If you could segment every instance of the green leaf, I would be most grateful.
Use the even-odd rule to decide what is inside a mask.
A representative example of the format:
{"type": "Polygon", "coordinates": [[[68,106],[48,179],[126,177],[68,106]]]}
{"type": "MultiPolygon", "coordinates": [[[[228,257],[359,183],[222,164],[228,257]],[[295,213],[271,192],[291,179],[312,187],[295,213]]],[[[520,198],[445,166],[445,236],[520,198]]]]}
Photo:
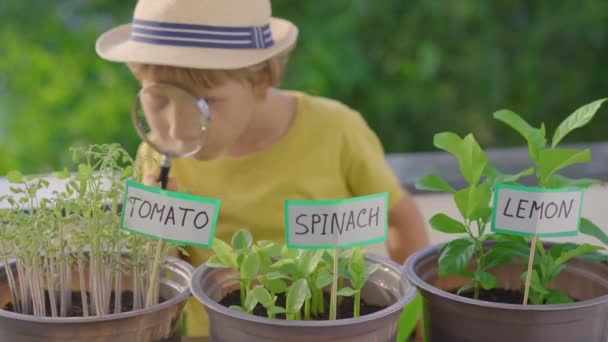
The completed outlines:
{"type": "MultiPolygon", "coordinates": [[[[530,287],[532,290],[544,296],[544,295],[548,294],[548,292],[544,287],[541,281],[541,279],[537,271],[538,270],[533,269],[531,274],[530,287]]],[[[525,287],[525,283],[527,275],[527,271],[526,271],[522,273],[521,277],[520,277],[525,287]]]]}
{"type": "Polygon", "coordinates": [[[245,307],[244,307],[247,312],[252,312],[256,305],[257,305],[258,301],[253,293],[251,291],[247,293],[247,294],[245,302],[245,307]]]}
{"type": "Polygon", "coordinates": [[[286,302],[286,310],[289,314],[298,312],[301,308],[306,298],[309,291],[306,279],[300,279],[291,286],[288,292],[286,302]]]}
{"type": "Polygon", "coordinates": [[[543,284],[547,284],[553,277],[557,275],[556,271],[560,271],[557,268],[558,265],[555,263],[555,259],[549,254],[546,254],[539,259],[535,260],[535,262],[540,270],[539,276],[543,284]]]}
{"type": "Polygon", "coordinates": [[[608,246],[608,235],[600,228],[592,222],[585,218],[581,218],[579,228],[581,233],[594,237],[599,240],[605,245],[608,246]]]}
{"type": "Polygon", "coordinates": [[[554,134],[552,143],[552,147],[554,147],[569,133],[573,130],[585,126],[592,119],[604,101],[608,100],[608,98],[604,98],[593,102],[583,106],[578,109],[570,115],[559,125],[554,134]]]}
{"type": "Polygon", "coordinates": [[[244,229],[240,229],[232,236],[232,247],[235,251],[248,252],[252,244],[253,239],[251,234],[248,230],[244,229]]]}
{"type": "Polygon", "coordinates": [[[6,176],[8,182],[13,183],[19,184],[24,183],[23,176],[20,171],[9,171],[6,176]]]}
{"type": "Polygon", "coordinates": [[[229,266],[224,263],[221,258],[220,258],[216,255],[214,255],[209,258],[206,263],[207,266],[213,268],[229,268],[229,266]]]}
{"type": "Polygon", "coordinates": [[[344,287],[337,292],[337,295],[340,296],[348,297],[352,296],[358,292],[358,290],[355,290],[349,287],[344,287]]]}
{"type": "Polygon", "coordinates": [[[530,155],[533,160],[538,160],[539,152],[545,148],[546,144],[545,131],[543,126],[539,129],[533,128],[519,115],[509,110],[500,110],[494,113],[494,118],[508,125],[515,130],[527,140],[530,155]]]}
{"type": "Polygon", "coordinates": [[[259,285],[256,285],[250,292],[255,298],[258,302],[260,302],[264,307],[269,308],[273,306],[274,306],[274,300],[268,290],[266,290],[263,286],[259,285]]]}
{"type": "Polygon", "coordinates": [[[314,271],[321,260],[325,250],[307,250],[303,252],[303,253],[297,265],[297,271],[300,277],[307,277],[314,271]]]}
{"type": "Polygon", "coordinates": [[[468,238],[461,238],[449,242],[443,247],[441,255],[439,259],[439,276],[445,276],[459,274],[468,267],[475,250],[475,245],[473,241],[468,238]]]}
{"type": "Polygon", "coordinates": [[[275,315],[284,313],[287,311],[283,308],[278,306],[274,306],[267,310],[268,313],[275,314],[275,315]]]}
{"type": "Polygon", "coordinates": [[[259,276],[258,279],[265,287],[267,289],[274,294],[282,293],[286,291],[287,287],[287,285],[283,280],[279,279],[275,279],[271,280],[266,278],[266,275],[259,276]]]}
{"type": "Polygon", "coordinates": [[[565,263],[569,260],[579,255],[589,253],[595,252],[602,249],[602,247],[595,246],[588,244],[583,244],[578,247],[563,254],[555,260],[555,264],[559,266],[565,263]]]}
{"type": "MultiPolygon", "coordinates": [[[[484,257],[484,261],[483,270],[487,270],[502,265],[508,264],[512,262],[514,258],[519,257],[521,258],[521,249],[516,251],[514,242],[498,242],[484,257]]],[[[526,246],[522,246],[524,251],[526,250],[526,246]]]]}
{"type": "Polygon", "coordinates": [[[549,292],[546,297],[546,304],[558,304],[573,303],[574,301],[573,299],[564,293],[558,290],[550,289],[549,292]]]}
{"type": "Polygon", "coordinates": [[[239,270],[237,262],[237,258],[233,251],[231,247],[223,241],[219,239],[214,239],[213,243],[212,248],[216,255],[221,261],[222,263],[235,270],[239,270]]]}
{"type": "Polygon", "coordinates": [[[487,177],[486,182],[493,187],[499,183],[511,184],[515,183],[520,179],[532,175],[534,172],[534,167],[531,167],[520,172],[516,174],[504,174],[497,170],[492,166],[488,164],[485,169],[483,175],[487,177]]]}
{"type": "Polygon", "coordinates": [[[79,164],[78,167],[78,174],[81,176],[85,178],[89,178],[94,172],[94,168],[89,165],[85,164],[79,164]]]}
{"type": "Polygon", "coordinates": [[[417,180],[415,187],[419,190],[434,191],[439,191],[453,193],[455,192],[455,189],[449,185],[446,181],[439,176],[434,174],[429,174],[424,176],[417,180]]]}
{"type": "Polygon", "coordinates": [[[603,182],[601,180],[589,178],[572,179],[558,174],[554,174],[549,177],[545,183],[545,188],[569,188],[573,187],[582,188],[587,188],[592,185],[602,184],[603,182]]]}
{"type": "Polygon", "coordinates": [[[285,245],[282,248],[281,253],[281,257],[285,259],[296,259],[296,260],[300,257],[303,252],[303,250],[294,248],[290,248],[285,245]]]}
{"type": "Polygon", "coordinates": [[[289,279],[290,277],[282,273],[278,272],[270,272],[266,274],[265,275],[266,279],[272,280],[281,279],[289,279]]]}
{"type": "Polygon", "coordinates": [[[484,152],[479,145],[472,134],[468,134],[463,140],[461,148],[462,154],[460,161],[460,168],[464,178],[471,185],[477,185],[482,174],[488,162],[488,159],[484,152]]]}
{"type": "Polygon", "coordinates": [[[323,271],[320,271],[316,278],[315,287],[318,289],[324,288],[332,283],[333,279],[332,275],[327,271],[325,270],[321,270],[323,271]]]}
{"type": "Polygon", "coordinates": [[[253,253],[246,256],[243,261],[241,265],[240,274],[242,279],[246,279],[249,280],[254,279],[257,274],[259,270],[260,264],[260,258],[257,253],[253,253]]]}
{"type": "Polygon", "coordinates": [[[61,171],[57,171],[52,173],[53,176],[59,179],[63,180],[68,178],[72,175],[71,174],[66,167],[61,171]]]}
{"type": "Polygon", "coordinates": [[[461,190],[454,194],[454,200],[462,216],[466,219],[473,221],[479,219],[488,220],[492,212],[489,206],[492,194],[490,184],[485,183],[476,187],[472,186],[461,190]]]}
{"type": "Polygon", "coordinates": [[[572,149],[549,149],[547,150],[543,150],[539,152],[539,156],[537,164],[537,175],[541,182],[546,182],[552,174],[568,166],[579,163],[588,163],[591,159],[591,153],[589,149],[582,150],[572,149]]]}
{"type": "Polygon", "coordinates": [[[461,233],[466,233],[467,231],[465,225],[458,221],[457,221],[442,213],[433,216],[430,221],[429,221],[433,229],[441,232],[450,234],[461,233]]]}
{"type": "Polygon", "coordinates": [[[282,247],[281,244],[272,241],[262,240],[263,241],[258,241],[257,244],[264,253],[270,257],[275,258],[279,258],[281,255],[281,251],[282,247]]]}
{"type": "Polygon", "coordinates": [[[474,286],[470,284],[466,284],[458,289],[457,294],[458,295],[462,295],[460,294],[474,288],[474,286]]]}
{"type": "Polygon", "coordinates": [[[485,290],[490,290],[496,288],[498,284],[497,278],[493,275],[489,273],[483,271],[479,273],[479,280],[481,287],[485,290]]]}
{"type": "Polygon", "coordinates": [[[461,150],[462,139],[457,135],[453,133],[449,132],[444,132],[435,134],[434,139],[434,146],[447,152],[459,159],[462,155],[461,150]]]}
{"type": "Polygon", "coordinates": [[[462,139],[456,134],[449,132],[445,132],[434,135],[434,145],[438,148],[446,151],[458,158],[460,170],[465,180],[471,185],[476,185],[484,170],[488,160],[486,155],[471,134],[462,139]]]}

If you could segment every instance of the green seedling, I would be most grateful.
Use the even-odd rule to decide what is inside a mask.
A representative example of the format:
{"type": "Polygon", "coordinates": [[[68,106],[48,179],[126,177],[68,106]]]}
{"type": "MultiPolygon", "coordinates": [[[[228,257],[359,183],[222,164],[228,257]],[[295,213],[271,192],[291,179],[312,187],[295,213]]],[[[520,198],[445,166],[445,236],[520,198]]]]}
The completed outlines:
{"type": "Polygon", "coordinates": [[[261,285],[256,285],[249,293],[267,310],[267,314],[268,318],[273,319],[275,318],[277,314],[284,313],[287,311],[280,306],[276,306],[276,296],[271,295],[269,291],[261,285]]]}
{"type": "MultiPolygon", "coordinates": [[[[586,244],[581,245],[560,243],[553,245],[547,253],[543,246],[538,242],[537,250],[539,251],[539,255],[535,256],[535,262],[531,274],[529,298],[533,304],[560,304],[573,302],[573,299],[564,293],[558,290],[548,288],[549,283],[565,268],[565,263],[574,257],[599,251],[601,247],[594,246],[586,244]]],[[[521,276],[522,281],[526,281],[528,272],[524,272],[521,276]]]]}
{"type": "Polygon", "coordinates": [[[287,320],[301,320],[301,310],[304,303],[307,300],[311,297],[311,293],[307,283],[306,279],[299,279],[290,286],[287,293],[286,304],[286,316],[287,320]]]}
{"type": "MultiPolygon", "coordinates": [[[[231,246],[218,239],[215,240],[213,248],[216,254],[208,259],[207,267],[231,268],[239,273],[231,278],[241,281],[241,295],[246,294],[241,299],[241,305],[231,307],[232,309],[251,314],[257,303],[265,307],[269,318],[275,318],[277,314],[285,313],[287,320],[309,320],[324,313],[324,289],[332,283],[333,252],[321,250],[305,250],[288,248],[284,245],[269,241],[260,241],[254,244],[250,233],[244,230],[238,230],[233,237],[231,246]],[[276,305],[277,295],[283,293],[287,296],[285,308],[276,305]]],[[[360,291],[367,280],[367,276],[377,269],[376,265],[366,266],[362,249],[343,250],[339,255],[339,275],[340,283],[344,284],[344,278],[348,279],[354,288],[360,291]]],[[[360,300],[360,294],[353,293],[360,300]]],[[[357,305],[357,313],[361,307],[357,305]]]]}
{"type": "Polygon", "coordinates": [[[377,271],[380,266],[379,264],[374,264],[368,265],[364,258],[364,254],[361,248],[354,248],[352,256],[348,265],[348,278],[351,284],[351,287],[343,287],[338,292],[338,296],[354,296],[354,316],[355,318],[360,316],[361,291],[367,281],[368,277],[376,271],[377,271]]]}
{"type": "Polygon", "coordinates": [[[255,251],[252,248],[253,240],[250,232],[244,229],[240,229],[233,236],[231,246],[220,240],[216,239],[212,248],[216,254],[208,259],[207,264],[210,267],[230,268],[235,270],[240,274],[237,278],[240,282],[240,286],[241,306],[245,306],[248,293],[261,267],[266,264],[268,255],[262,253],[263,257],[260,256],[259,249],[255,251]]]}
{"type": "Polygon", "coordinates": [[[453,133],[446,132],[435,135],[434,140],[434,146],[455,156],[459,162],[459,167],[463,177],[469,186],[457,191],[438,175],[431,174],[423,177],[416,183],[417,189],[433,191],[442,191],[451,193],[462,218],[462,222],[442,213],[434,215],[430,221],[431,227],[438,231],[449,234],[465,234],[465,237],[452,240],[443,246],[439,260],[439,276],[459,275],[471,279],[473,285],[466,285],[459,289],[458,293],[473,288],[475,300],[479,298],[480,289],[490,290],[497,286],[497,278],[488,272],[491,268],[511,262],[518,254],[503,246],[511,244],[510,240],[519,239],[499,234],[487,234],[487,228],[491,218],[492,211],[490,204],[493,188],[498,183],[512,183],[523,177],[533,173],[532,167],[519,173],[511,175],[501,173],[491,165],[485,153],[471,134],[463,138],[453,133]],[[483,249],[484,242],[498,240],[503,242],[496,245],[497,251],[483,249]],[[473,269],[469,268],[473,262],[473,269]]]}
{"type": "MultiPolygon", "coordinates": [[[[124,180],[129,177],[140,178],[128,153],[117,144],[105,145],[92,145],[85,148],[71,149],[79,169],[74,173],[65,171],[53,173],[54,177],[65,180],[65,189],[52,191],[52,199],[40,199],[40,192],[48,187],[48,181],[44,177],[32,176],[26,177],[15,171],[7,175],[11,193],[0,197],[12,209],[0,212],[0,256],[7,265],[7,259],[15,259],[16,273],[8,269],[7,274],[14,312],[39,316],[66,317],[71,309],[72,284],[77,284],[82,295],[84,316],[101,316],[122,311],[121,295],[114,296],[114,311],[110,310],[111,293],[122,293],[123,273],[132,273],[135,309],[144,308],[146,296],[154,298],[147,304],[152,305],[158,302],[158,277],[153,275],[159,265],[152,262],[155,252],[152,241],[120,230],[118,211],[124,195],[124,180]],[[77,276],[76,281],[72,281],[72,269],[77,276]]],[[[161,256],[165,255],[171,245],[161,251],[161,256]]]]}

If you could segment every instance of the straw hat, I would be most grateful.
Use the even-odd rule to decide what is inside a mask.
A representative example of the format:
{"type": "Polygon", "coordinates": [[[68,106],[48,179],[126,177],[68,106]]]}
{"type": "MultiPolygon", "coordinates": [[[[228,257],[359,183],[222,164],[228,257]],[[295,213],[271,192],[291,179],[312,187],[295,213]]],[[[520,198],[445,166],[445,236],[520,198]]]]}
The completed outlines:
{"type": "Polygon", "coordinates": [[[253,65],[268,59],[288,49],[295,43],[298,33],[297,27],[287,20],[271,17],[271,9],[270,0],[139,0],[135,9],[132,23],[114,28],[101,35],[96,42],[96,51],[102,58],[112,61],[125,63],[129,62],[206,69],[234,69],[253,65]]]}

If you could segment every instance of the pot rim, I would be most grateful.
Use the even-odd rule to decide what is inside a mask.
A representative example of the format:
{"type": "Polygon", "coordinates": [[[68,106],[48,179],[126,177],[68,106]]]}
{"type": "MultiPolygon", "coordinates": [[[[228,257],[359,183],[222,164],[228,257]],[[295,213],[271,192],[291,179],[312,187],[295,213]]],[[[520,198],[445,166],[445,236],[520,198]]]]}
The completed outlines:
{"type": "MultiPolygon", "coordinates": [[[[200,289],[200,279],[208,272],[215,269],[208,267],[205,263],[198,267],[194,272],[191,278],[190,287],[194,297],[204,305],[206,309],[215,311],[217,313],[229,316],[233,318],[271,326],[292,327],[296,325],[299,327],[329,327],[344,326],[376,320],[402,310],[404,306],[414,298],[418,291],[416,287],[410,284],[404,296],[394,303],[387,307],[377,312],[355,318],[318,321],[306,321],[302,320],[294,321],[290,321],[279,319],[271,319],[239,312],[228,308],[216,302],[200,289]]],[[[401,274],[401,282],[405,281],[409,283],[403,274],[399,265],[395,262],[385,257],[373,254],[368,254],[364,257],[373,262],[382,264],[395,269],[401,274]]]]}
{"type": "MultiPolygon", "coordinates": [[[[608,303],[608,294],[603,296],[598,297],[578,302],[566,304],[554,304],[532,305],[514,304],[496,303],[487,301],[471,299],[453,294],[435,287],[426,282],[418,276],[414,269],[417,264],[434,255],[439,254],[441,247],[446,243],[439,243],[420,250],[411,255],[406,261],[404,267],[404,274],[410,282],[420,289],[449,300],[475,306],[486,307],[506,310],[543,312],[544,311],[555,311],[576,309],[598,305],[599,304],[608,303]]],[[[551,245],[551,242],[544,241],[543,245],[551,245]]]]}
{"type": "MultiPolygon", "coordinates": [[[[61,324],[87,323],[117,320],[134,317],[155,312],[160,311],[169,307],[174,306],[187,299],[192,294],[189,286],[185,291],[174,297],[168,300],[148,308],[135,310],[102,316],[78,317],[38,317],[31,315],[22,314],[0,309],[0,317],[8,318],[36,323],[61,324]]],[[[167,255],[163,267],[169,264],[175,265],[184,270],[191,276],[194,269],[189,263],[181,259],[167,255]]]]}

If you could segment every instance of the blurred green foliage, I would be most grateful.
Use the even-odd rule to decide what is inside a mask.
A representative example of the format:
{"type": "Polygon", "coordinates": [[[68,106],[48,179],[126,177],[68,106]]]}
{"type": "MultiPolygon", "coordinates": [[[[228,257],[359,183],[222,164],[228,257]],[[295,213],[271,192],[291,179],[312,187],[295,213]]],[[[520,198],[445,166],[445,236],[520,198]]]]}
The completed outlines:
{"type": "MultiPolygon", "coordinates": [[[[544,120],[551,132],[562,118],[584,103],[608,95],[608,1],[602,0],[458,0],[329,0],[323,1],[273,0],[274,15],[292,20],[301,28],[299,44],[292,57],[283,87],[339,99],[362,113],[381,138],[388,152],[406,152],[432,150],[432,134],[447,130],[461,133],[474,132],[482,145],[508,146],[521,140],[505,127],[494,122],[491,115],[496,109],[509,108],[521,114],[535,126],[544,120]]],[[[43,172],[69,164],[68,147],[77,144],[119,142],[133,152],[139,142],[130,125],[129,111],[137,86],[125,67],[98,59],[94,50],[95,39],[106,29],[129,21],[135,1],[57,0],[0,1],[0,175],[13,168],[28,172],[43,172]]],[[[576,132],[568,141],[597,141],[606,139],[608,116],[600,114],[591,125],[576,132]]]]}

